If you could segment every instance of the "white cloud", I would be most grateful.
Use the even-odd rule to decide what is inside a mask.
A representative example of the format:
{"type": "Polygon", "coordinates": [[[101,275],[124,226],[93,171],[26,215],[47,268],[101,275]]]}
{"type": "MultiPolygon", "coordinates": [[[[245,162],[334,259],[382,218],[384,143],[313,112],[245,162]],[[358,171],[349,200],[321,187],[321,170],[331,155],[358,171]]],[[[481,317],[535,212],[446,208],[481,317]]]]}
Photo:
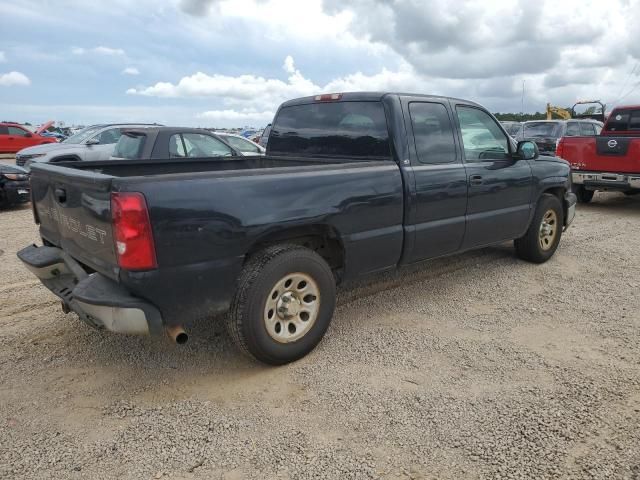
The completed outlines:
{"type": "Polygon", "coordinates": [[[231,76],[216,74],[210,75],[200,72],[182,78],[175,84],[168,82],[160,82],[148,87],[131,88],[126,91],[126,94],[168,98],[191,97],[219,97],[229,104],[245,104],[265,106],[272,108],[286,99],[313,94],[322,88],[307,79],[296,69],[292,58],[288,56],[283,67],[289,74],[287,81],[248,74],[237,76],[231,76]]]}
{"type": "Polygon", "coordinates": [[[121,73],[125,75],[139,75],[140,73],[138,69],[134,67],[126,67],[121,73]]]}
{"type": "Polygon", "coordinates": [[[230,109],[223,110],[212,110],[203,112],[197,115],[197,118],[205,120],[218,126],[235,127],[239,127],[249,125],[263,125],[270,122],[274,116],[274,112],[270,111],[264,111],[260,112],[256,111],[238,111],[230,109]]]}
{"type": "Polygon", "coordinates": [[[118,48],[112,48],[104,46],[99,46],[89,49],[78,47],[73,47],[71,51],[75,55],[82,55],[92,53],[100,55],[113,56],[125,56],[125,50],[118,48]]]}
{"type": "Polygon", "coordinates": [[[0,51],[0,63],[6,62],[6,55],[4,51],[0,51]]]}
{"type": "Polygon", "coordinates": [[[27,76],[20,72],[12,71],[4,74],[0,74],[0,86],[6,87],[13,86],[27,86],[31,84],[30,80],[27,76]]]}

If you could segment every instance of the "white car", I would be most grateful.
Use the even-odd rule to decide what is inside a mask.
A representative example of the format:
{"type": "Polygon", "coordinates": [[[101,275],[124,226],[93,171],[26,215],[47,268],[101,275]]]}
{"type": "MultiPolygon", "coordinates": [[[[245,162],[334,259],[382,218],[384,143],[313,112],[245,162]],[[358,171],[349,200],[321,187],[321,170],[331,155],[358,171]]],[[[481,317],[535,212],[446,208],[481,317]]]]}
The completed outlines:
{"type": "Polygon", "coordinates": [[[239,151],[245,156],[261,155],[265,155],[266,149],[260,145],[250,140],[239,135],[222,132],[215,132],[215,134],[230,145],[230,146],[239,151]]]}

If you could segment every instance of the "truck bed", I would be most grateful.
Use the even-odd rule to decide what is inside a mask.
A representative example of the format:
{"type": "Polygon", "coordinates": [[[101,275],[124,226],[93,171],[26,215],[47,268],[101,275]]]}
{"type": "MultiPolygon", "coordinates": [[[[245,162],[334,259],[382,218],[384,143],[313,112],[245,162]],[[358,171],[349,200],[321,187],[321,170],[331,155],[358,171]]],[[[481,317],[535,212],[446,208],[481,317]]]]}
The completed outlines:
{"type": "Polygon", "coordinates": [[[87,162],[60,162],[55,165],[71,168],[78,170],[94,172],[119,178],[139,176],[149,176],[211,172],[235,172],[249,170],[258,170],[294,167],[307,167],[343,164],[355,162],[353,160],[317,159],[268,156],[243,156],[237,157],[173,159],[116,160],[87,162]]]}

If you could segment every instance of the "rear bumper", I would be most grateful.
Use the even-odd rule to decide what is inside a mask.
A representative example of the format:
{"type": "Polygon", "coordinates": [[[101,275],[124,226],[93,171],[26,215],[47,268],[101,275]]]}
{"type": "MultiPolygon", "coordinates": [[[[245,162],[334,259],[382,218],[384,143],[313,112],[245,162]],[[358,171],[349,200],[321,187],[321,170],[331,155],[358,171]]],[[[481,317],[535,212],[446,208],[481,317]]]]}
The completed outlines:
{"type": "Polygon", "coordinates": [[[164,332],[162,317],[158,309],[148,302],[133,296],[114,281],[98,273],[87,274],[79,264],[59,248],[31,245],[18,252],[18,257],[31,272],[35,274],[50,291],[60,298],[65,306],[76,313],[86,323],[95,328],[102,328],[115,332],[127,334],[159,335],[164,332]]]}
{"type": "Polygon", "coordinates": [[[566,191],[564,198],[564,208],[565,212],[564,227],[565,230],[570,226],[574,219],[576,210],[577,197],[572,191],[566,191]]]}
{"type": "Polygon", "coordinates": [[[573,184],[577,184],[584,185],[585,188],[593,190],[602,189],[626,191],[624,190],[640,189],[640,174],[625,174],[617,173],[595,172],[581,172],[572,172],[572,180],[573,184]]]}

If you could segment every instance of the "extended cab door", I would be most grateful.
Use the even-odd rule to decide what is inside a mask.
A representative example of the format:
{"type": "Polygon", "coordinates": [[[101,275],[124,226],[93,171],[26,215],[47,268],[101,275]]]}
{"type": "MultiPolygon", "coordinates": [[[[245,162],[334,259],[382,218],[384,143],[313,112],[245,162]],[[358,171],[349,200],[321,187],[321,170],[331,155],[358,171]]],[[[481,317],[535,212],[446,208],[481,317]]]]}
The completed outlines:
{"type": "Polygon", "coordinates": [[[408,237],[403,262],[410,263],[451,253],[460,249],[465,229],[465,215],[467,207],[467,178],[460,149],[455,134],[453,119],[448,104],[440,98],[432,100],[418,97],[402,99],[411,165],[409,169],[413,175],[414,190],[405,222],[408,237]]]}
{"type": "Polygon", "coordinates": [[[458,104],[455,108],[463,148],[469,192],[466,216],[466,231],[463,243],[464,249],[491,244],[520,237],[526,232],[530,216],[530,206],[533,182],[531,168],[527,160],[515,160],[512,154],[515,146],[494,118],[484,110],[475,106],[458,104]]]}

